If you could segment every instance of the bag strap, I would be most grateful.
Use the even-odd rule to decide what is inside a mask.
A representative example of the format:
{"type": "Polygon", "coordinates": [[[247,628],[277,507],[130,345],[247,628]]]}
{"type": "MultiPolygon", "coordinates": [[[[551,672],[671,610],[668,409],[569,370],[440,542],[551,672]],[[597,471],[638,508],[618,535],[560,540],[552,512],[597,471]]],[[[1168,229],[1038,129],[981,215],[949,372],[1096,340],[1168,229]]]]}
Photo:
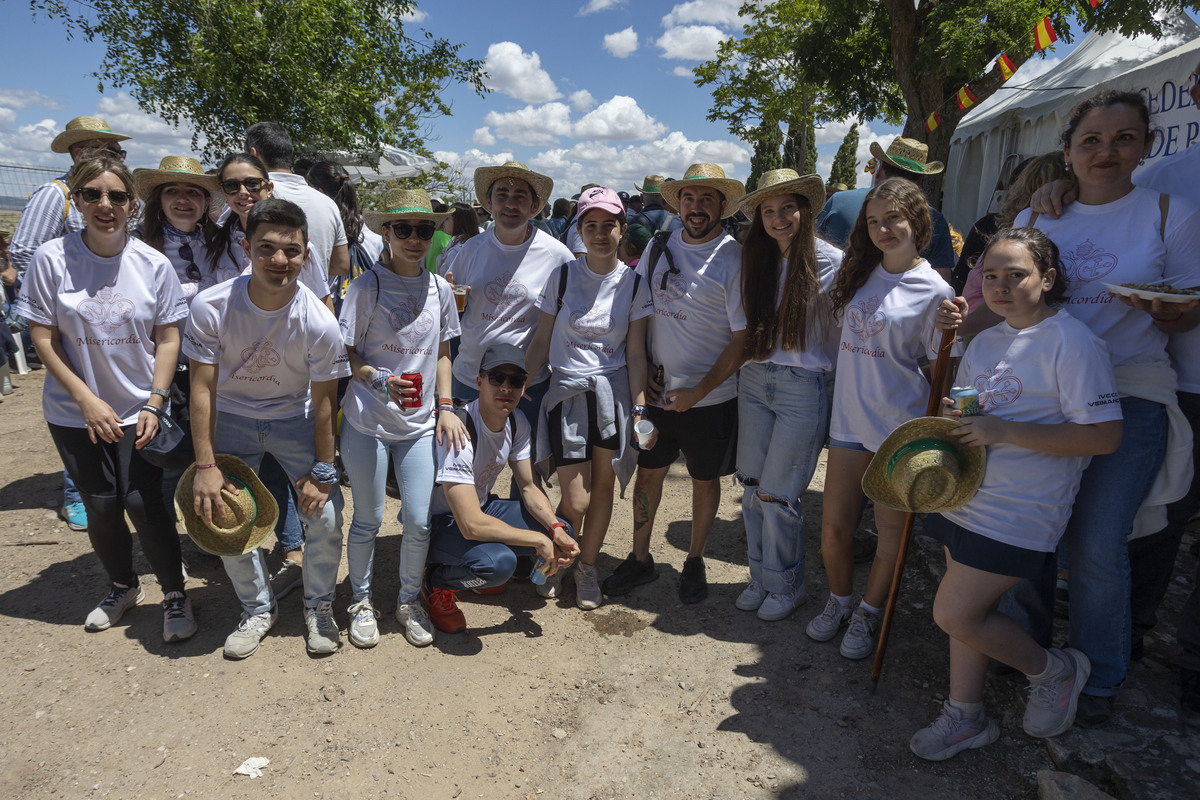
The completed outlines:
{"type": "Polygon", "coordinates": [[[1033,211],[1029,220],[1026,226],[1031,228],[1035,227],[1035,224],[1039,216],[1039,212],[1033,211]]]}
{"type": "Polygon", "coordinates": [[[630,317],[632,320],[632,312],[634,311],[637,300],[637,295],[641,279],[641,275],[635,270],[633,273],[634,278],[632,295],[631,296],[631,307],[630,305],[631,313],[630,317]]]}
{"type": "Polygon", "coordinates": [[[51,182],[58,185],[62,189],[64,196],[64,203],[63,220],[64,226],[69,217],[70,207],[70,196],[69,187],[62,181],[56,179],[51,182]]]}
{"type": "Polygon", "coordinates": [[[1161,214],[1160,225],[1160,241],[1165,241],[1165,230],[1168,214],[1170,195],[1165,193],[1161,193],[1159,199],[1159,205],[1161,214]]]}
{"type": "MultiPolygon", "coordinates": [[[[472,417],[465,405],[457,406],[454,412],[463,423],[467,431],[470,440],[473,444],[478,441],[476,428],[472,417]]],[[[510,447],[515,445],[516,430],[516,422],[514,414],[510,413],[508,416],[508,425],[510,432],[510,447]]],[[[478,455],[478,448],[473,446],[473,454],[472,458],[473,464],[478,455]]]]}
{"type": "Polygon", "coordinates": [[[648,260],[647,277],[652,279],[657,260],[660,254],[665,255],[668,265],[668,270],[663,275],[661,288],[665,291],[669,274],[679,272],[674,262],[672,253],[666,245],[671,235],[668,231],[659,231],[653,235],[648,260]]]}
{"type": "Polygon", "coordinates": [[[560,267],[560,275],[557,293],[557,298],[556,313],[562,309],[565,294],[567,287],[567,267],[570,262],[564,262],[560,267]]]}

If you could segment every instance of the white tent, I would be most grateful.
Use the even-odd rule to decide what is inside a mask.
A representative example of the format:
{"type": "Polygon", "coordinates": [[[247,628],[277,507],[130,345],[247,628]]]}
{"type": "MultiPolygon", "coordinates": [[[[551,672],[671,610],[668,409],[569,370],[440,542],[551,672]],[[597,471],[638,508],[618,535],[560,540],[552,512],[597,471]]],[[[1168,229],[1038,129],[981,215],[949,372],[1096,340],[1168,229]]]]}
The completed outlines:
{"type": "Polygon", "coordinates": [[[417,154],[387,145],[380,145],[380,152],[367,159],[363,159],[343,153],[334,154],[334,159],[345,167],[354,183],[383,181],[418,176],[437,165],[437,161],[417,154]]]}
{"type": "Polygon", "coordinates": [[[964,118],[956,128],[948,160],[942,212],[957,229],[965,231],[989,210],[1002,171],[1024,157],[1059,149],[1059,137],[1070,109],[1082,99],[1105,87],[1141,91],[1147,97],[1152,114],[1151,126],[1160,133],[1147,162],[1190,146],[1200,145],[1200,115],[1186,92],[1198,77],[1189,75],[1200,60],[1200,26],[1182,13],[1166,25],[1161,40],[1145,35],[1129,38],[1116,33],[1088,35],[1062,62],[1046,73],[1022,82],[1020,72],[964,118]]]}

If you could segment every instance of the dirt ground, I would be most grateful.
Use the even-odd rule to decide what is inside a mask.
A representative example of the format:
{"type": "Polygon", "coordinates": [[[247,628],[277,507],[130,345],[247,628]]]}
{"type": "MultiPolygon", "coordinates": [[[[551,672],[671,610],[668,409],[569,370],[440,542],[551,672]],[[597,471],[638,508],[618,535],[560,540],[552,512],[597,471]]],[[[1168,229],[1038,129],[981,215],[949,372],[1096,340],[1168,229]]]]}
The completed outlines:
{"type": "MultiPolygon", "coordinates": [[[[727,483],[707,560],[711,595],[702,605],[683,606],[675,591],[689,536],[690,488],[681,464],[672,468],[653,545],[661,579],[589,613],[575,609],[570,578],[563,599],[545,602],[528,583],[513,583],[502,596],[463,598],[469,629],[419,650],[406,643],[393,616],[400,539],[398,523],[386,524],[378,543],[375,600],[382,614],[382,643],[368,651],[347,643],[335,655],[316,659],[305,653],[299,591],[282,600],[280,621],[255,655],[239,663],[222,658],[222,641],[239,619],[236,600],[219,561],[184,543],[200,632],[187,642],[167,646],[161,640],[161,592],[139,554],[147,600],[106,633],[86,634],[81,622],[106,591],[106,580],[84,534],[70,532],[56,517],[62,472],[40,412],[42,373],[13,377],[19,388],[0,405],[0,450],[5,467],[0,496],[0,646],[6,656],[0,696],[0,797],[628,798],[889,797],[1036,798],[1035,772],[1052,766],[1043,745],[1023,735],[1014,691],[1001,679],[989,684],[987,704],[1005,731],[999,743],[937,765],[921,762],[906,747],[910,734],[933,719],[946,689],[946,640],[929,618],[934,584],[926,568],[911,562],[882,680],[873,694],[867,662],[850,662],[837,655],[837,641],[819,646],[803,635],[827,593],[818,550],[822,470],[806,495],[808,603],[788,620],[766,624],[732,605],[748,576],[738,490],[727,483]],[[258,779],[231,774],[252,755],[271,759],[258,779]]],[[[629,550],[629,502],[619,500],[599,567],[607,575],[629,550]]],[[[344,631],[350,594],[343,563],[335,610],[344,631]]]]}

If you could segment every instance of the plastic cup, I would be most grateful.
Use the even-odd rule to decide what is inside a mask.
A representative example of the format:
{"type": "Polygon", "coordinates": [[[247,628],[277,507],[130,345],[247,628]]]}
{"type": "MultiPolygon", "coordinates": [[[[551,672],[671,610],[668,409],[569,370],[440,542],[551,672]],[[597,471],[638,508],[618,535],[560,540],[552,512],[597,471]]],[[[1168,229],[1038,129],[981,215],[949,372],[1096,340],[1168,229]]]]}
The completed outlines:
{"type": "Polygon", "coordinates": [[[457,310],[460,314],[465,310],[467,295],[467,287],[463,287],[455,286],[453,290],[457,310]]]}
{"type": "Polygon", "coordinates": [[[638,421],[634,426],[634,430],[635,438],[639,447],[644,449],[648,446],[655,429],[655,427],[651,421],[642,419],[638,421]]]}

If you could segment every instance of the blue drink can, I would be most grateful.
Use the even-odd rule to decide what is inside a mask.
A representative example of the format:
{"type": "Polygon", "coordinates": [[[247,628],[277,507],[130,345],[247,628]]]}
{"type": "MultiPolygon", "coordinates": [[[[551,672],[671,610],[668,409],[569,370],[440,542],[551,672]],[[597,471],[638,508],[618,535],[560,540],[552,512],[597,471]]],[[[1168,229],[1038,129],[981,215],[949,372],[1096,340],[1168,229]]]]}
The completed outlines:
{"type": "Polygon", "coordinates": [[[547,575],[548,565],[544,557],[538,556],[535,566],[530,576],[530,581],[536,585],[541,585],[545,583],[547,579],[547,575]]]}
{"type": "Polygon", "coordinates": [[[973,387],[953,387],[950,391],[950,397],[954,402],[954,407],[962,412],[962,416],[972,416],[981,414],[981,410],[978,390],[973,387]]]}

